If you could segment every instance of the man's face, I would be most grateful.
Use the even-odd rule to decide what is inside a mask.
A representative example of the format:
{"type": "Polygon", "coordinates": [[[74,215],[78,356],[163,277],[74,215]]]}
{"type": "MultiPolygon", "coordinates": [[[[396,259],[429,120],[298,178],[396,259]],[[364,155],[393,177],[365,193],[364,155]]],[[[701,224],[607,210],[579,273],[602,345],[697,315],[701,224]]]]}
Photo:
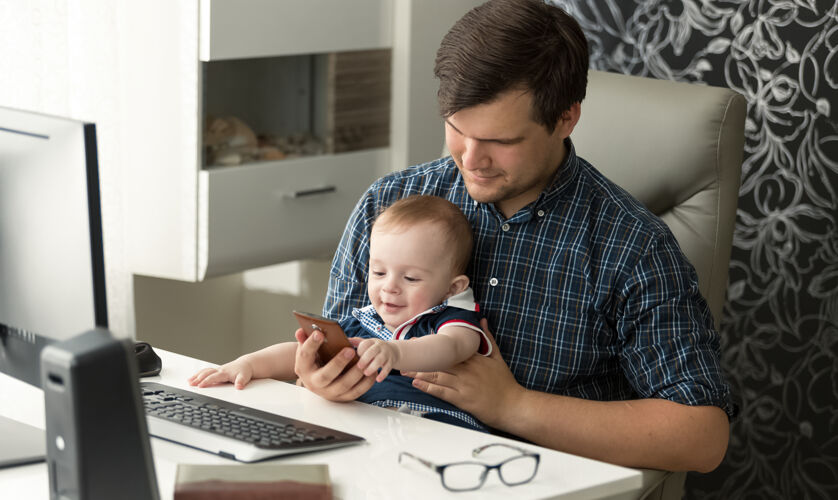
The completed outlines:
{"type": "Polygon", "coordinates": [[[578,118],[579,104],[575,105],[558,124],[552,134],[531,118],[532,97],[530,93],[519,90],[510,90],[499,95],[495,100],[458,111],[446,120],[446,142],[471,197],[480,203],[493,203],[507,218],[536,199],[553,177],[566,152],[563,141],[570,133],[578,118]]]}
{"type": "Polygon", "coordinates": [[[371,233],[368,287],[368,295],[373,306],[389,328],[394,329],[418,314],[441,303],[449,296],[462,290],[454,283],[459,281],[453,270],[453,259],[439,235],[439,224],[428,222],[406,228],[374,225],[371,233]]]}

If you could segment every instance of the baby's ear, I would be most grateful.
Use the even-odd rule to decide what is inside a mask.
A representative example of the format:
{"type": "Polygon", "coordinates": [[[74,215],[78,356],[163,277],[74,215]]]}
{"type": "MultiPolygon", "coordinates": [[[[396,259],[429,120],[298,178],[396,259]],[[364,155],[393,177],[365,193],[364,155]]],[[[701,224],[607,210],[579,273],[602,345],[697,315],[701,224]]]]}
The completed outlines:
{"type": "Polygon", "coordinates": [[[468,288],[469,284],[469,278],[465,275],[457,275],[452,281],[449,290],[448,298],[464,291],[468,288]]]}

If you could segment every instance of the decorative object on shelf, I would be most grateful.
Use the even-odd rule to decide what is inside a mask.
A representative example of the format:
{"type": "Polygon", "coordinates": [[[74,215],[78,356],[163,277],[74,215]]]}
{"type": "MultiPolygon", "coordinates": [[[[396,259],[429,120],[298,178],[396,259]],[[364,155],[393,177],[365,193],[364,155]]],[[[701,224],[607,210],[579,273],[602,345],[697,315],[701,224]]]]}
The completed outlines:
{"type": "Polygon", "coordinates": [[[281,159],[287,158],[289,159],[304,156],[309,156],[326,154],[326,145],[322,139],[310,133],[297,133],[289,135],[277,135],[267,134],[258,136],[263,147],[268,147],[276,149],[282,157],[281,159]]]}
{"type": "Polygon", "coordinates": [[[203,140],[206,158],[206,165],[211,166],[230,166],[257,161],[276,160],[284,159],[286,155],[278,148],[268,144],[261,143],[252,129],[242,120],[234,116],[214,117],[209,115],[205,121],[203,140]]]}
{"type": "Polygon", "coordinates": [[[258,143],[256,135],[250,127],[241,120],[233,116],[219,117],[208,116],[205,121],[205,127],[203,137],[204,146],[208,165],[236,165],[242,163],[245,156],[255,156],[258,152],[258,143]]]}

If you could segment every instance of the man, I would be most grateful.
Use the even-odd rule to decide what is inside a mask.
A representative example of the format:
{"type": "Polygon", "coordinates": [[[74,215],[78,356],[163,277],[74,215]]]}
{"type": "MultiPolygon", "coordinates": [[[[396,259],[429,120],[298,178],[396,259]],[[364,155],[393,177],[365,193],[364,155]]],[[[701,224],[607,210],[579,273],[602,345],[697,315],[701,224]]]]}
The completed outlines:
{"type": "MultiPolygon", "coordinates": [[[[537,0],[493,0],[467,13],[446,35],[437,54],[435,73],[440,80],[439,101],[451,157],[391,174],[377,181],[355,206],[333,262],[325,314],[341,319],[363,303],[370,224],[377,212],[396,200],[415,192],[449,198],[466,214],[474,229],[475,249],[470,270],[475,293],[496,342],[492,357],[473,357],[445,372],[409,373],[418,388],[466,410],[491,427],[547,447],[627,466],[677,470],[711,471],[721,462],[728,444],[729,418],[735,412],[719,364],[719,339],[706,304],[698,290],[696,275],[664,223],[577,155],[569,138],[580,116],[587,81],[588,49],[581,27],[561,9],[537,0]]],[[[375,382],[355,369],[339,375],[351,356],[349,350],[320,368],[314,361],[320,335],[307,339],[298,331],[296,372],[305,386],[329,400],[354,400],[375,382]]]]}

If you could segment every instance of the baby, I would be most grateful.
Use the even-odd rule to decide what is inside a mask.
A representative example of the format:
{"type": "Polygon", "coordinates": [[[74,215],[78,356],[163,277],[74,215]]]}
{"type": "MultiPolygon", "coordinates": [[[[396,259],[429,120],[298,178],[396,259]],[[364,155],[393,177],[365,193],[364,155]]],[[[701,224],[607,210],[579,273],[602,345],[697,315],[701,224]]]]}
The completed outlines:
{"type": "MultiPolygon", "coordinates": [[[[375,385],[357,400],[470,428],[485,431],[485,427],[470,415],[450,404],[414,388],[410,379],[392,370],[419,371],[445,370],[477,353],[490,355],[491,345],[479,325],[480,316],[465,272],[470,261],[473,242],[472,229],[464,214],[451,202],[434,196],[416,195],[395,202],[378,216],[371,230],[367,290],[371,305],[353,310],[352,315],[341,321],[341,327],[357,348],[359,366],[366,375],[377,374],[375,385]]],[[[253,378],[293,379],[297,342],[285,342],[245,355],[220,367],[201,370],[189,379],[190,385],[202,387],[233,381],[241,389],[253,378]]]]}

